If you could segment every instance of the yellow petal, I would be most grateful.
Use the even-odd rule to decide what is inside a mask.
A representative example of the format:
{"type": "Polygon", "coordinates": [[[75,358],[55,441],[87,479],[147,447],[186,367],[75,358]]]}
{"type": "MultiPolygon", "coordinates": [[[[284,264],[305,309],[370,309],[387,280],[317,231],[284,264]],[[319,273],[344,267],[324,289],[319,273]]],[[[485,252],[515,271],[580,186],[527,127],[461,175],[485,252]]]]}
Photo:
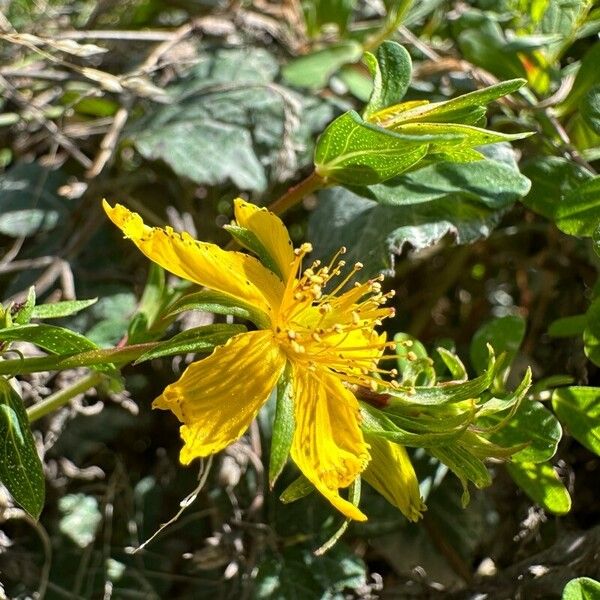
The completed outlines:
{"type": "Polygon", "coordinates": [[[180,456],[181,463],[187,464],[197,457],[203,457],[219,451],[240,437],[246,430],[272,391],[285,365],[285,358],[273,341],[273,332],[263,330],[240,334],[232,338],[223,346],[217,347],[210,356],[189,366],[179,380],[166,388],[161,396],[154,401],[153,407],[170,410],[184,423],[180,430],[184,443],[180,456]]]}
{"type": "Polygon", "coordinates": [[[353,394],[341,384],[337,377],[324,370],[309,371],[301,365],[294,364],[294,381],[293,385],[296,426],[291,451],[291,456],[302,472],[328,501],[347,517],[361,521],[366,520],[366,516],[356,507],[339,495],[339,488],[344,488],[352,483],[365,467],[369,459],[368,447],[363,438],[359,425],[359,410],[357,401],[353,394]]]}
{"type": "Polygon", "coordinates": [[[409,520],[416,521],[421,517],[421,513],[425,507],[420,495],[418,481],[412,464],[404,447],[372,434],[364,434],[370,446],[371,460],[363,474],[363,478],[393,505],[397,507],[409,520]]]}
{"type": "Polygon", "coordinates": [[[235,215],[237,223],[241,226],[253,232],[277,265],[285,281],[291,276],[296,274],[292,272],[292,264],[295,258],[292,241],[285,226],[279,217],[264,208],[260,208],[238,197],[234,202],[235,215]]]}
{"type": "Polygon", "coordinates": [[[253,306],[270,317],[278,307],[283,293],[283,284],[276,275],[266,268],[255,258],[239,252],[226,251],[213,244],[196,241],[186,232],[179,234],[171,228],[152,228],[145,225],[141,216],[118,204],[112,207],[104,200],[103,206],[108,216],[137,247],[151,260],[172,273],[182,278],[231,296],[253,306]]]}

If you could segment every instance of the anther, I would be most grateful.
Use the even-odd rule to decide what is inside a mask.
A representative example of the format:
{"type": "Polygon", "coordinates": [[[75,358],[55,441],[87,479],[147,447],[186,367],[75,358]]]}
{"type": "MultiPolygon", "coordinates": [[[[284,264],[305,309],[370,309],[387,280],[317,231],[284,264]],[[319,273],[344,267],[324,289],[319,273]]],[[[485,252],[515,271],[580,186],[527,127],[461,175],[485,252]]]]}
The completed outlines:
{"type": "Polygon", "coordinates": [[[291,346],[294,352],[298,353],[299,354],[305,353],[305,349],[304,347],[293,340],[291,342],[291,346]]]}

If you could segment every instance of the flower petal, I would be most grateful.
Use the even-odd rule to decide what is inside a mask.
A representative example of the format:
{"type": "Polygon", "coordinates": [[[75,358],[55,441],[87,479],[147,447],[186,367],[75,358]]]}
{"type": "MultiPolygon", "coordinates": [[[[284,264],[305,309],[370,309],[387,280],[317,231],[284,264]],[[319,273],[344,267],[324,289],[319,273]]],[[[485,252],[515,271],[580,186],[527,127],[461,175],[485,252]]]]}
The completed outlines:
{"type": "Polygon", "coordinates": [[[241,334],[232,338],[223,346],[217,347],[210,356],[189,366],[179,380],[166,388],[161,396],[154,401],[153,407],[170,410],[184,423],[180,430],[184,443],[180,456],[181,463],[187,464],[197,457],[203,457],[219,451],[237,439],[244,433],[275,386],[287,360],[273,341],[273,332],[262,330],[241,334]]]}
{"type": "Polygon", "coordinates": [[[296,428],[292,445],[291,456],[302,472],[329,501],[335,507],[346,516],[363,522],[367,518],[359,509],[339,495],[339,488],[346,487],[352,483],[365,467],[369,459],[368,447],[363,438],[359,425],[359,409],[357,400],[351,392],[341,384],[338,378],[325,370],[309,371],[302,365],[294,364],[294,395],[296,428]]]}
{"type": "Polygon", "coordinates": [[[241,226],[253,232],[273,259],[282,273],[284,281],[288,280],[290,276],[294,275],[292,265],[295,257],[292,242],[285,226],[279,217],[264,208],[260,208],[237,197],[234,201],[235,216],[237,223],[241,226]]]}
{"type": "Polygon", "coordinates": [[[371,460],[363,474],[363,478],[393,505],[397,507],[410,521],[417,521],[425,507],[420,495],[418,481],[412,464],[404,447],[372,434],[364,434],[370,446],[371,460]]]}
{"type": "Polygon", "coordinates": [[[239,252],[226,251],[213,244],[196,241],[186,232],[179,234],[171,228],[152,228],[145,225],[141,216],[118,204],[112,207],[104,200],[103,206],[108,216],[141,251],[154,262],[177,276],[231,296],[255,307],[270,317],[279,306],[283,292],[283,285],[279,278],[253,257],[239,252]]]}

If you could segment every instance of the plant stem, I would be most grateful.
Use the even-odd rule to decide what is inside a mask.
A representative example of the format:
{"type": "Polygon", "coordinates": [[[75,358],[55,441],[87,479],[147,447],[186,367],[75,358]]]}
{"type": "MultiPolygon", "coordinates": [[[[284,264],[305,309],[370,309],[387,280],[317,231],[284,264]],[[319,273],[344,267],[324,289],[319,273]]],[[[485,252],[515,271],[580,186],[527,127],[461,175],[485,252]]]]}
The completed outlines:
{"type": "Polygon", "coordinates": [[[78,395],[97,385],[102,381],[103,375],[97,372],[92,372],[79,380],[71,386],[61,390],[49,396],[40,402],[28,408],[27,413],[30,423],[61,407],[69,402],[78,395]]]}
{"type": "Polygon", "coordinates": [[[296,185],[292,187],[285,193],[267,207],[274,214],[280,215],[299,203],[305,196],[321,188],[325,187],[325,180],[314,171],[309,176],[296,185]]]}
{"type": "Polygon", "coordinates": [[[132,361],[156,346],[158,342],[152,342],[116,348],[99,349],[77,354],[65,356],[47,356],[24,359],[19,359],[0,361],[0,375],[7,375],[12,376],[43,371],[56,371],[80,367],[114,362],[125,363],[132,361]]]}

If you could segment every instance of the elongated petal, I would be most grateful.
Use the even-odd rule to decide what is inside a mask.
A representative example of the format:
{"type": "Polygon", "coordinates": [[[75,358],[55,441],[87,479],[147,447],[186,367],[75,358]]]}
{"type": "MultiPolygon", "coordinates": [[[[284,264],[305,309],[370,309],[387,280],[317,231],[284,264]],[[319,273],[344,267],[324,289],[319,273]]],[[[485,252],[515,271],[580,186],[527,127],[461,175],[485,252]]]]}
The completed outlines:
{"type": "Polygon", "coordinates": [[[236,221],[239,225],[253,232],[273,259],[282,273],[284,281],[294,274],[292,267],[295,258],[292,242],[285,226],[279,217],[264,208],[260,208],[239,198],[234,201],[236,221]]]}
{"type": "Polygon", "coordinates": [[[187,464],[197,457],[203,457],[219,451],[240,437],[246,430],[272,391],[285,365],[285,357],[273,342],[272,332],[263,330],[241,334],[232,338],[223,346],[217,347],[209,357],[190,365],[179,380],[166,388],[161,396],[154,401],[153,407],[170,410],[183,422],[180,432],[184,442],[180,457],[182,463],[187,464]]]}
{"type": "Polygon", "coordinates": [[[363,478],[392,504],[398,508],[409,520],[416,521],[421,517],[421,513],[425,507],[420,495],[418,481],[412,464],[404,447],[372,434],[366,434],[366,438],[370,446],[371,460],[363,474],[363,478]]]}
{"type": "Polygon", "coordinates": [[[339,495],[339,488],[348,487],[364,469],[369,459],[368,447],[363,438],[359,425],[359,413],[358,402],[352,393],[341,384],[337,377],[324,370],[310,371],[300,365],[294,364],[294,395],[296,426],[291,452],[292,458],[303,473],[327,499],[334,506],[347,517],[361,521],[366,520],[366,516],[356,507],[339,495]]]}
{"type": "Polygon", "coordinates": [[[112,207],[105,200],[103,206],[108,216],[137,247],[151,260],[177,276],[209,288],[229,295],[255,307],[270,317],[278,307],[283,293],[283,285],[279,278],[253,257],[239,252],[226,251],[213,244],[196,241],[187,233],[175,233],[172,228],[152,228],[145,225],[141,216],[118,204],[112,207]]]}

